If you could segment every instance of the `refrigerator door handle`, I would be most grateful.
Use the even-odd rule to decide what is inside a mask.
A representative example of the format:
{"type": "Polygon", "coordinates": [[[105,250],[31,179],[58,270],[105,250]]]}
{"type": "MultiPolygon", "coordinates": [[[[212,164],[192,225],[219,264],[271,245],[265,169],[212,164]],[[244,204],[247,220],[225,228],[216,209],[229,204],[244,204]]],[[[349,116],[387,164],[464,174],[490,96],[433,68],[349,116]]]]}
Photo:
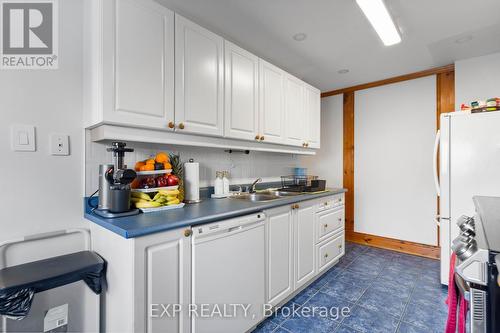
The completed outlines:
{"type": "Polygon", "coordinates": [[[441,193],[439,180],[438,169],[438,156],[440,141],[441,133],[439,129],[436,134],[436,136],[434,146],[433,166],[434,180],[436,192],[436,193],[439,197],[441,193]]]}

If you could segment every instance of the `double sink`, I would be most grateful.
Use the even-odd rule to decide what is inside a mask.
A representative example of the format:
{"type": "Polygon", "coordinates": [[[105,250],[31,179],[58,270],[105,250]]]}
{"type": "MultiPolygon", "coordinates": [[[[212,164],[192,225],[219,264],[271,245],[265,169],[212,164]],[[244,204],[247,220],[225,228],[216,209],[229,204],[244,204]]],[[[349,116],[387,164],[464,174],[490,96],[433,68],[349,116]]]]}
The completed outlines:
{"type": "Polygon", "coordinates": [[[251,201],[252,202],[262,202],[276,200],[281,199],[292,196],[300,195],[301,193],[281,191],[277,190],[268,190],[264,191],[261,191],[253,193],[243,192],[239,192],[232,195],[228,198],[234,199],[251,201]]]}

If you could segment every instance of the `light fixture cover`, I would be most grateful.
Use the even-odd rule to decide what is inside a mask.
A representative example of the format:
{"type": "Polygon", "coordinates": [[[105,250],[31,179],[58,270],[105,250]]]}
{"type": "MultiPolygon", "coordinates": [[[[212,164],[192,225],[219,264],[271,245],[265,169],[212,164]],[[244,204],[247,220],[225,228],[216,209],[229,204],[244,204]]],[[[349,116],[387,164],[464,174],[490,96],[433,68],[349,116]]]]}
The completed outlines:
{"type": "Polygon", "coordinates": [[[391,17],[383,0],[355,0],[381,39],[384,45],[388,46],[396,44],[401,42],[401,37],[396,27],[394,22],[391,17]]]}

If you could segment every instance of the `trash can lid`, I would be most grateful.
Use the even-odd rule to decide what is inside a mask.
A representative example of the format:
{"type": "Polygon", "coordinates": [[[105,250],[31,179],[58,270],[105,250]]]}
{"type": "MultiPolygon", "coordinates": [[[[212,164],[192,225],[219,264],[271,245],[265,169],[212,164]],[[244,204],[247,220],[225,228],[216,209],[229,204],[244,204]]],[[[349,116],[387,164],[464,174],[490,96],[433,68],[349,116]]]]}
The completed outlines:
{"type": "Polygon", "coordinates": [[[18,265],[0,269],[0,297],[16,290],[26,289],[30,289],[37,293],[81,280],[84,280],[91,289],[96,293],[101,293],[101,283],[105,273],[105,262],[97,253],[90,251],[83,251],[59,256],[18,265]]]}

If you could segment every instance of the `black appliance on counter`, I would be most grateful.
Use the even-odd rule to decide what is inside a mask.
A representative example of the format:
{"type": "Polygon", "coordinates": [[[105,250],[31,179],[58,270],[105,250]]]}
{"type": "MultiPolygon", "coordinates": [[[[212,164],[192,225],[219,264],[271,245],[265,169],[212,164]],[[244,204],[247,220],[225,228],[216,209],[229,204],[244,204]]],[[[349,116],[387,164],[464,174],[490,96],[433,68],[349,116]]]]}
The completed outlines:
{"type": "Polygon", "coordinates": [[[472,217],[463,216],[458,219],[457,224],[461,231],[460,235],[453,241],[452,248],[458,258],[455,270],[457,284],[461,292],[468,301],[471,313],[470,320],[470,333],[495,333],[500,332],[500,282],[499,278],[500,258],[500,197],[489,197],[477,196],[473,198],[476,209],[476,215],[472,217]]]}
{"type": "Polygon", "coordinates": [[[294,192],[307,192],[311,193],[316,192],[325,191],[326,187],[326,180],[320,180],[317,176],[303,175],[291,175],[289,176],[281,176],[281,180],[282,186],[281,191],[294,192]]]}

